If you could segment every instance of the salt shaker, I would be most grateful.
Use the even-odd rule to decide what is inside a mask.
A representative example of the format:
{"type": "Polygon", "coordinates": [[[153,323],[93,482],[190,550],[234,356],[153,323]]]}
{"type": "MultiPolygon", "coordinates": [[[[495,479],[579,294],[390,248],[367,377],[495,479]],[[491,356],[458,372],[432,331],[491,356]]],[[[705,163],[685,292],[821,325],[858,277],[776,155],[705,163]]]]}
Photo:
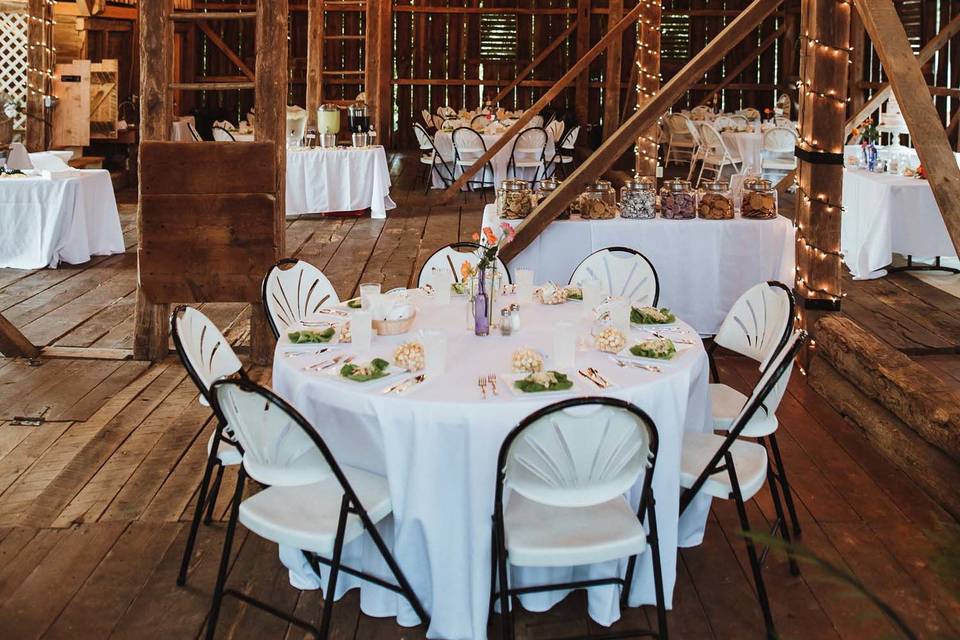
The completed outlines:
{"type": "Polygon", "coordinates": [[[505,308],[501,310],[501,318],[500,327],[502,336],[510,336],[512,332],[512,314],[510,308],[505,308]]]}
{"type": "Polygon", "coordinates": [[[520,308],[518,304],[512,304],[510,307],[510,318],[511,330],[514,334],[520,330],[521,323],[520,316],[520,308]]]}

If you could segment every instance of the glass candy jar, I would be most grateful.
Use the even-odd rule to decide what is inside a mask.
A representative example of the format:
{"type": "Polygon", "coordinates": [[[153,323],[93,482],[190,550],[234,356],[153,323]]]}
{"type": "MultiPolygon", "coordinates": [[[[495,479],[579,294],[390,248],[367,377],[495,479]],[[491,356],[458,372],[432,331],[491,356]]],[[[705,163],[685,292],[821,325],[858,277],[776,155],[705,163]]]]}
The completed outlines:
{"type": "MultiPolygon", "coordinates": [[[[542,202],[548,197],[560,186],[561,181],[552,176],[539,181],[539,185],[534,197],[537,205],[542,202]]],[[[569,207],[560,213],[557,219],[569,219],[571,212],[569,207]]]]}
{"type": "Polygon", "coordinates": [[[622,218],[641,219],[651,219],[656,217],[656,195],[653,182],[650,178],[636,178],[627,181],[621,190],[621,214],[622,218]]]}
{"type": "Polygon", "coordinates": [[[533,206],[533,194],[526,181],[517,179],[508,179],[503,181],[497,192],[497,206],[499,215],[503,219],[523,219],[529,215],[533,206]]]}
{"type": "Polygon", "coordinates": [[[745,180],[744,184],[741,209],[741,217],[756,219],[772,219],[777,216],[778,208],[778,202],[777,193],[770,180],[759,178],[745,180]]]}
{"type": "Polygon", "coordinates": [[[692,219],[696,217],[696,195],[689,181],[680,179],[674,179],[665,181],[660,191],[661,207],[661,217],[668,219],[677,219],[681,220],[692,219]]]}
{"type": "Polygon", "coordinates": [[[716,220],[734,219],[734,212],[733,199],[727,182],[713,181],[706,183],[699,199],[698,212],[700,218],[716,220]]]}
{"type": "Polygon", "coordinates": [[[580,214],[582,218],[598,220],[611,219],[616,218],[618,211],[616,201],[616,194],[609,181],[600,180],[588,186],[580,198],[580,214]]]}

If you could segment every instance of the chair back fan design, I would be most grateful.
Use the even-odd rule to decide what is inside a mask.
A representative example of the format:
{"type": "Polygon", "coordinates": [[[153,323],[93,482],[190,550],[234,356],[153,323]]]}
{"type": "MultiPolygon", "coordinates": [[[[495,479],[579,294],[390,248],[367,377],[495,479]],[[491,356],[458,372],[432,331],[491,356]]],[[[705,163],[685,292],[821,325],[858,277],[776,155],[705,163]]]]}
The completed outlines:
{"type": "Polygon", "coordinates": [[[702,122],[699,127],[700,138],[703,144],[709,149],[709,153],[718,155],[722,157],[731,155],[728,150],[725,143],[716,128],[710,123],[702,122]]]}
{"type": "MultiPolygon", "coordinates": [[[[476,251],[480,248],[479,244],[468,242],[460,242],[450,244],[440,248],[430,256],[422,266],[418,275],[417,286],[421,287],[427,284],[431,284],[434,279],[433,271],[444,274],[445,280],[452,284],[463,280],[460,271],[461,264],[465,261],[475,268],[479,261],[476,251]]],[[[506,277],[508,283],[513,283],[510,274],[504,262],[498,256],[497,261],[498,270],[506,277]]]]}
{"type": "Polygon", "coordinates": [[[318,447],[317,443],[320,438],[301,416],[272,394],[248,382],[223,381],[214,388],[214,398],[216,409],[231,429],[242,449],[244,468],[255,481],[272,486],[300,486],[320,481],[332,474],[328,453],[323,446],[318,447]],[[307,456],[310,464],[296,464],[307,456]],[[316,455],[317,447],[322,455],[316,455]]]}
{"type": "Polygon", "coordinates": [[[289,326],[313,315],[322,307],[338,304],[340,300],[332,284],[320,270],[308,262],[296,259],[285,259],[280,261],[270,269],[264,279],[262,290],[262,300],[270,325],[275,337],[279,338],[281,332],[289,326]]]}
{"type": "Polygon", "coordinates": [[[543,128],[544,124],[544,119],[542,115],[534,115],[528,123],[528,127],[535,128],[543,128]]]}
{"type": "Polygon", "coordinates": [[[749,120],[743,115],[739,114],[728,117],[729,119],[734,126],[742,128],[749,126],[749,120]]]}
{"type": "Polygon", "coordinates": [[[413,127],[418,143],[418,147],[421,152],[429,152],[433,151],[434,145],[428,132],[423,126],[418,123],[414,123],[413,127]]]}
{"type": "Polygon", "coordinates": [[[659,299],[659,282],[655,268],[645,256],[632,249],[621,247],[612,247],[596,251],[581,262],[570,277],[570,284],[581,286],[586,281],[595,279],[600,282],[604,294],[628,299],[635,306],[655,306],[659,299]]]}
{"type": "Polygon", "coordinates": [[[203,399],[209,402],[211,385],[218,379],[234,375],[242,370],[242,365],[228,341],[210,319],[197,309],[181,304],[171,314],[171,333],[176,351],[191,378],[201,392],[203,399]]]}
{"type": "Polygon", "coordinates": [[[560,147],[565,150],[570,150],[574,149],[580,132],[580,126],[577,125],[567,131],[562,140],[560,147]]]}
{"type": "Polygon", "coordinates": [[[544,127],[550,134],[555,143],[560,142],[563,138],[564,128],[565,126],[563,120],[553,120],[544,127]]]}
{"type": "Polygon", "coordinates": [[[235,139],[231,132],[225,128],[221,126],[213,126],[212,130],[212,134],[215,141],[226,142],[230,142],[235,141],[235,139]]]}
{"type": "Polygon", "coordinates": [[[459,127],[452,132],[452,142],[457,156],[459,160],[476,160],[486,153],[486,145],[481,135],[469,127],[459,127]]]}
{"type": "Polygon", "coordinates": [[[792,129],[781,127],[777,127],[766,131],[763,135],[763,150],[784,154],[788,153],[792,154],[795,150],[797,139],[796,133],[792,129]]]}
{"type": "Polygon", "coordinates": [[[546,130],[542,128],[528,127],[520,132],[517,136],[514,142],[512,155],[516,160],[527,161],[537,161],[541,160],[547,144],[548,136],[546,130]]]}
{"type": "Polygon", "coordinates": [[[600,398],[585,398],[553,405],[524,420],[518,428],[507,449],[503,469],[505,486],[538,503],[559,507],[582,507],[603,503],[627,492],[636,482],[640,474],[651,467],[657,444],[656,430],[648,415],[626,403],[601,402],[600,398]]]}
{"type": "Polygon", "coordinates": [[[689,118],[679,113],[674,113],[667,116],[666,121],[671,135],[677,135],[684,136],[690,133],[688,126],[689,118]]]}
{"type": "Polygon", "coordinates": [[[793,330],[794,322],[794,297],[791,290],[779,282],[772,281],[753,286],[737,300],[725,318],[714,339],[715,344],[751,358],[764,366],[770,358],[780,351],[787,342],[793,330]]]}
{"type": "Polygon", "coordinates": [[[421,114],[423,121],[426,127],[431,127],[435,125],[433,121],[432,116],[428,110],[422,108],[421,114]]]}

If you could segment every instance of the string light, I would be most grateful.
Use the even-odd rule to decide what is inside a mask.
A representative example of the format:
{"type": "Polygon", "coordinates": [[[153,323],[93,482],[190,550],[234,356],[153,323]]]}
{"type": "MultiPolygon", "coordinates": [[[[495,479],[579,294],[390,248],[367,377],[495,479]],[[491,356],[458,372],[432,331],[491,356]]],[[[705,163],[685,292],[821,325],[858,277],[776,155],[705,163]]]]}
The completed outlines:
{"type": "MultiPolygon", "coordinates": [[[[661,8],[660,2],[641,0],[641,4],[648,10],[638,18],[636,32],[636,53],[634,62],[637,80],[635,88],[636,94],[635,111],[658,94],[662,81],[660,70],[660,28],[659,19],[661,8]]],[[[641,134],[634,145],[635,167],[636,173],[640,175],[654,173],[657,162],[659,146],[659,141],[652,136],[641,134]]],[[[660,124],[662,118],[658,118],[657,128],[660,124]]]]}
{"type": "MultiPolygon", "coordinates": [[[[54,13],[55,0],[45,0],[41,6],[42,12],[41,16],[29,15],[29,22],[35,26],[28,29],[28,37],[35,38],[39,36],[39,40],[33,40],[28,43],[28,51],[32,53],[39,50],[39,61],[36,55],[28,55],[27,72],[27,95],[39,96],[42,105],[41,109],[46,109],[49,104],[55,97],[52,93],[52,81],[54,77],[54,66],[56,59],[56,49],[54,45],[54,29],[56,22],[53,17],[54,13]]],[[[41,120],[46,120],[42,115],[41,120]]]]}

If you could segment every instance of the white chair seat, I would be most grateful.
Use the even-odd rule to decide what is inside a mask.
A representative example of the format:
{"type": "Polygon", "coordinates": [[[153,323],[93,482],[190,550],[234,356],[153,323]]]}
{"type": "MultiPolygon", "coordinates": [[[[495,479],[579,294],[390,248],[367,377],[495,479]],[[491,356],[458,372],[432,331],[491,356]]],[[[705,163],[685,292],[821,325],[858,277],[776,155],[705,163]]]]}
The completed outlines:
{"type": "Polygon", "coordinates": [[[763,158],[762,162],[763,168],[786,170],[792,170],[797,167],[796,158],[789,159],[783,158],[763,158]]]}
{"type": "Polygon", "coordinates": [[[434,162],[434,155],[432,152],[428,154],[422,154],[420,157],[420,162],[427,165],[432,165],[434,162]]]}
{"type": "MultiPolygon", "coordinates": [[[[764,486],[767,470],[767,450],[760,444],[743,440],[735,440],[730,449],[744,502],[749,500],[764,486]]],[[[685,432],[683,438],[681,465],[681,487],[690,488],[718,450],[724,443],[726,437],[710,433],[685,432]]],[[[712,474],[701,488],[701,492],[717,498],[726,499],[731,497],[732,488],[728,471],[712,474]]]]}
{"type": "MultiPolygon", "coordinates": [[[[709,384],[715,431],[728,431],[742,408],[747,402],[748,398],[740,392],[724,384],[709,384]]],[[[765,407],[761,406],[744,428],[740,435],[754,438],[765,437],[776,431],[778,427],[778,421],[776,416],[768,413],[765,407]]]]}
{"type": "MultiPolygon", "coordinates": [[[[221,439],[217,449],[217,457],[221,464],[225,466],[236,465],[242,463],[242,455],[238,449],[233,445],[221,439]]],[[[214,432],[209,439],[207,445],[208,456],[212,448],[213,443],[216,436],[216,432],[214,432]]]]}
{"type": "Polygon", "coordinates": [[[544,505],[530,500],[515,492],[510,496],[504,515],[507,549],[511,565],[537,567],[573,566],[607,561],[642,553],[646,547],[646,534],[636,515],[630,508],[625,499],[619,496],[607,502],[592,506],[567,508],[544,505]]]}
{"type": "MultiPolygon", "coordinates": [[[[298,486],[272,486],[243,501],[239,508],[239,521],[252,532],[274,542],[328,556],[333,552],[343,492],[335,476],[331,474],[321,482],[298,486]]],[[[391,513],[391,505],[386,478],[347,466],[341,467],[373,523],[377,523],[391,513]]],[[[358,515],[350,514],[347,518],[345,533],[346,545],[365,531],[358,515]]]]}

